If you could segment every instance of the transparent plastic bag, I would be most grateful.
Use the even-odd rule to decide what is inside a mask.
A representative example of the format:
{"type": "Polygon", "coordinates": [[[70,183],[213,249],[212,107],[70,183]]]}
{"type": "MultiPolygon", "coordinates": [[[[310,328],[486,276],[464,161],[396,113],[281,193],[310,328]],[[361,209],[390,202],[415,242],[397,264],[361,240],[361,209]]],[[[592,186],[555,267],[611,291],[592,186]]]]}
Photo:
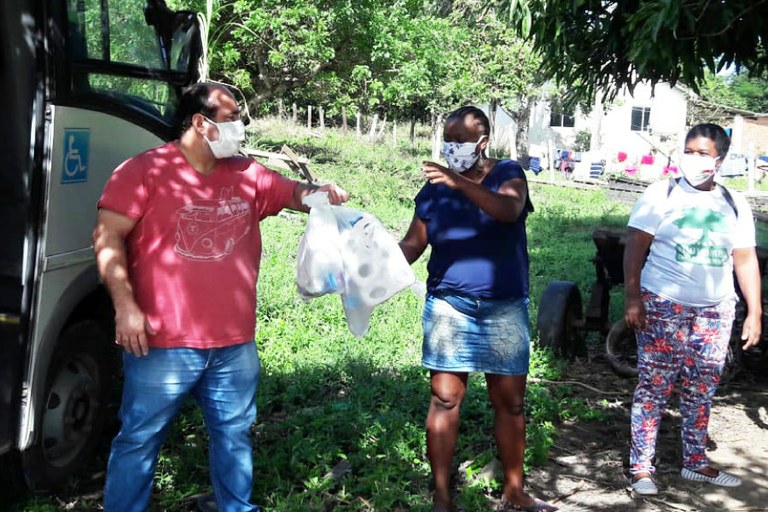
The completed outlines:
{"type": "Polygon", "coordinates": [[[296,282],[299,294],[306,299],[332,293],[342,292],[345,288],[343,273],[343,264],[340,251],[341,243],[336,217],[331,209],[326,192],[318,192],[304,198],[303,203],[311,208],[305,234],[301,237],[298,248],[296,282]]]}
{"type": "MultiPolygon", "coordinates": [[[[316,283],[326,279],[331,266],[325,265],[326,259],[333,252],[326,246],[335,244],[342,270],[340,276],[334,279],[343,285],[324,293],[340,293],[349,330],[356,336],[361,337],[369,330],[369,320],[374,307],[410,286],[418,294],[422,289],[396,241],[375,216],[346,207],[329,205],[326,196],[324,205],[321,200],[310,199],[318,193],[306,197],[304,202],[312,207],[306,233],[302,239],[308,242],[300,245],[300,254],[304,253],[303,259],[299,258],[299,268],[303,262],[324,262],[311,268],[297,270],[297,283],[299,274],[308,275],[322,267],[322,273],[309,280],[316,283]],[[311,225],[313,214],[318,214],[317,219],[322,216],[324,232],[323,243],[314,243],[316,233],[310,233],[319,223],[311,225]],[[334,216],[336,223],[336,232],[329,228],[328,211],[334,216]],[[311,253],[316,250],[323,252],[320,258],[311,253]]],[[[300,292],[305,297],[317,296],[304,293],[300,292]]]]}

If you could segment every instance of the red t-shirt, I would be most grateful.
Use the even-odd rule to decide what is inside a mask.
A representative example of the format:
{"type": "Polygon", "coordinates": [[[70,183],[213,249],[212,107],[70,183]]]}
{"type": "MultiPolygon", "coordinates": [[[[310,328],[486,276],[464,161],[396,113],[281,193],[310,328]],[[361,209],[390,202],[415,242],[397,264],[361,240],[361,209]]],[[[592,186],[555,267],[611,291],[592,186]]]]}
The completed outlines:
{"type": "Polygon", "coordinates": [[[118,167],[108,182],[98,203],[98,207],[119,213],[138,221],[126,240],[129,274],[137,302],[157,334],[149,337],[150,347],[166,347],[214,348],[237,344],[253,339],[256,319],[256,285],[262,246],[259,225],[261,219],[277,213],[289,203],[297,183],[249,159],[237,157],[219,160],[213,172],[206,176],[191,167],[174,141],[131,158],[118,167]]]}

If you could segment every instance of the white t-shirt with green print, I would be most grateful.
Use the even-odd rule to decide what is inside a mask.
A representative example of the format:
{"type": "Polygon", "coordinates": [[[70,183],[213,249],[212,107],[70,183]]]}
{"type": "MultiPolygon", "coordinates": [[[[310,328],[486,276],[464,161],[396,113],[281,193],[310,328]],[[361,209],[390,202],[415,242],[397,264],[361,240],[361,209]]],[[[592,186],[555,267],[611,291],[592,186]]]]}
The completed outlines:
{"type": "Polygon", "coordinates": [[[724,196],[721,186],[711,191],[701,191],[692,187],[685,179],[681,179],[670,191],[667,179],[651,184],[636,203],[630,216],[628,226],[648,233],[654,236],[649,255],[641,275],[641,286],[658,295],[681,304],[693,306],[709,306],[717,304],[734,294],[732,250],[737,248],[755,247],[755,225],[750,205],[742,195],[729,189],[739,217],[724,196]]]}

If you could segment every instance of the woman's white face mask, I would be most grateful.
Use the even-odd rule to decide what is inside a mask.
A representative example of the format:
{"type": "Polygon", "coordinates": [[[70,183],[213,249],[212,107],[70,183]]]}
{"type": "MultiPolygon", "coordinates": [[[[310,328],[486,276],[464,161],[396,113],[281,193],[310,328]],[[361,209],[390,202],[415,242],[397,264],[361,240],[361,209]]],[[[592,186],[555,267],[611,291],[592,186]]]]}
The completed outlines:
{"type": "Polygon", "coordinates": [[[444,142],[442,153],[446,161],[449,168],[453,171],[458,173],[462,173],[473,167],[481,154],[477,147],[486,135],[482,135],[477,142],[460,143],[454,142],[444,142]]]}
{"type": "Polygon", "coordinates": [[[214,156],[218,159],[226,158],[236,155],[240,148],[240,144],[245,138],[245,128],[242,120],[223,122],[217,123],[205,117],[206,121],[215,126],[219,132],[219,139],[212,141],[206,137],[205,138],[214,156]]]}
{"type": "Polygon", "coordinates": [[[702,155],[694,153],[683,154],[680,159],[679,165],[683,175],[690,184],[695,187],[705,182],[713,176],[717,168],[717,158],[707,155],[702,155]]]}

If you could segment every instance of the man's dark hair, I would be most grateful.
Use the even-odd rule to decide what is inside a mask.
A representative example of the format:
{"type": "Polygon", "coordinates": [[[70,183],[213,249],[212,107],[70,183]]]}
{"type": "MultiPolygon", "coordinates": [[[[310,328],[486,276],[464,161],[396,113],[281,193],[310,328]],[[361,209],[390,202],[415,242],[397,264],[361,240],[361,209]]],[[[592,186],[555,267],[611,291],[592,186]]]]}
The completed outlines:
{"type": "Polygon", "coordinates": [[[193,115],[198,113],[212,120],[214,119],[217,111],[217,107],[209,102],[209,98],[211,91],[217,88],[223,89],[223,86],[213,83],[197,83],[188,87],[184,90],[180,99],[179,106],[176,115],[176,127],[180,136],[184,133],[191,127],[193,115]]]}
{"type": "Polygon", "coordinates": [[[720,158],[725,157],[728,152],[731,142],[729,136],[721,126],[711,123],[704,123],[693,126],[686,136],[685,141],[686,143],[691,140],[700,137],[708,138],[714,142],[717,153],[720,158]]]}
{"type": "Polygon", "coordinates": [[[468,116],[472,116],[480,121],[484,129],[483,135],[490,135],[490,123],[488,118],[484,112],[478,108],[473,106],[464,106],[450,113],[447,117],[445,123],[447,124],[456,121],[463,121],[468,116]]]}

